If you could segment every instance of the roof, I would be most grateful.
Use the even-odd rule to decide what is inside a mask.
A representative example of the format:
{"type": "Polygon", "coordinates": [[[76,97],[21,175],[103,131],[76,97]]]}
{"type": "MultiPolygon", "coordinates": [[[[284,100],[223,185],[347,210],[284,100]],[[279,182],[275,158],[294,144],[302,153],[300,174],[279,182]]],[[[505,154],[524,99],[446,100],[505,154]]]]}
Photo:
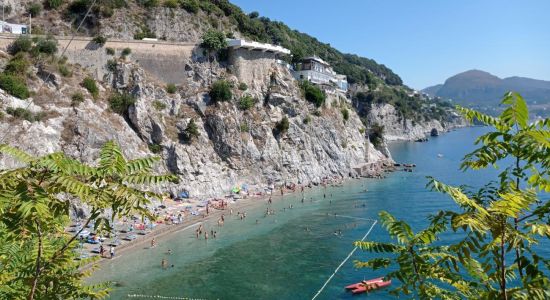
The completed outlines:
{"type": "Polygon", "coordinates": [[[265,43],[261,43],[253,41],[248,41],[241,39],[227,39],[228,47],[236,49],[241,48],[252,50],[259,50],[267,52],[271,52],[290,55],[291,51],[290,50],[280,46],[265,43]]]}
{"type": "Polygon", "coordinates": [[[302,60],[304,61],[307,60],[311,60],[316,61],[320,63],[325,65],[329,66],[331,65],[327,62],[323,60],[317,56],[309,56],[311,57],[306,57],[302,60]]]}

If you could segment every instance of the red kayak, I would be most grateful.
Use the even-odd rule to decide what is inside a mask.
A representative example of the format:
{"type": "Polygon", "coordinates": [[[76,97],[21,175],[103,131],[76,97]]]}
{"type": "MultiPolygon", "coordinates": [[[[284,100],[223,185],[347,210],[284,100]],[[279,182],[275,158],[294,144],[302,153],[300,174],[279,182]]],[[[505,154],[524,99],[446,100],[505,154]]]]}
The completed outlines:
{"type": "Polygon", "coordinates": [[[357,294],[366,292],[368,291],[385,287],[391,284],[391,280],[385,281],[384,281],[382,276],[378,278],[368,280],[364,280],[358,283],[353,284],[345,287],[347,290],[351,290],[353,294],[357,294]]]}

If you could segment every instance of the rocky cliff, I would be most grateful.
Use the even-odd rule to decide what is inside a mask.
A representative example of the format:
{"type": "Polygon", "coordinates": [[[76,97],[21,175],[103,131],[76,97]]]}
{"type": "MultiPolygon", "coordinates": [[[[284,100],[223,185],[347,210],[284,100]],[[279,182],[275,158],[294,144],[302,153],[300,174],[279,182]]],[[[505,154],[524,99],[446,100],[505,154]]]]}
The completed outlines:
{"type": "MultiPolygon", "coordinates": [[[[97,160],[99,146],[109,140],[115,140],[121,145],[126,155],[131,158],[152,154],[151,150],[157,151],[164,160],[160,168],[178,175],[182,181],[178,184],[164,186],[162,190],[176,192],[187,189],[195,196],[216,196],[226,193],[232,186],[245,183],[263,188],[268,185],[319,183],[324,177],[357,175],[357,170],[373,175],[381,172],[384,165],[392,164],[390,160],[372,146],[365,137],[362,123],[352,109],[348,120],[344,120],[341,109],[351,105],[344,99],[329,99],[326,107],[318,108],[303,99],[297,84],[286,67],[280,65],[274,60],[258,60],[248,56],[233,63],[231,68],[216,63],[211,64],[197,51],[189,60],[176,93],[168,94],[165,87],[130,58],[126,60],[120,59],[103,78],[99,97],[95,100],[78,84],[88,72],[74,65],[72,78],[63,77],[55,70],[50,70],[48,82],[44,82],[43,70],[33,66],[29,72],[28,84],[35,95],[24,101],[0,92],[0,108],[4,113],[0,125],[0,130],[7,133],[5,142],[38,155],[60,150],[89,163],[97,160]],[[208,96],[207,87],[209,83],[222,78],[233,84],[233,101],[213,103],[208,96]],[[109,107],[108,97],[116,92],[130,94],[136,101],[123,115],[115,114],[109,107]],[[31,113],[42,115],[40,121],[31,122],[4,112],[18,107],[28,109],[31,113]],[[191,141],[184,137],[184,131],[191,119],[198,125],[199,137],[191,141]],[[256,100],[254,106],[248,110],[238,109],[238,100],[245,94],[256,100]],[[290,122],[287,133],[276,133],[274,127],[285,115],[290,122]],[[85,101],[75,104],[71,97],[76,92],[84,93],[85,101]],[[250,86],[245,92],[236,88],[244,81],[250,86]],[[256,73],[244,72],[242,76],[234,75],[255,68],[256,73]]],[[[1,156],[0,167],[14,167],[14,163],[8,156],[1,156]]]]}
{"type": "Polygon", "coordinates": [[[429,120],[416,121],[404,118],[396,111],[395,107],[389,104],[374,104],[367,115],[367,119],[370,124],[378,124],[384,127],[384,138],[388,141],[399,141],[397,140],[413,141],[425,138],[434,128],[439,133],[443,133],[454,128],[468,126],[465,120],[456,114],[453,114],[444,120],[433,119],[429,120]]]}

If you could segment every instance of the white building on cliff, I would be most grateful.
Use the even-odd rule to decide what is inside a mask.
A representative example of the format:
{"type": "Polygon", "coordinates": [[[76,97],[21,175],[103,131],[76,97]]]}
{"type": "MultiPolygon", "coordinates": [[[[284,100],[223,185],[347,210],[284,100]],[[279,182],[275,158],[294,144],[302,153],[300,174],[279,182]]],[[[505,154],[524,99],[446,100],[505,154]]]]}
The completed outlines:
{"type": "Polygon", "coordinates": [[[332,87],[341,92],[346,92],[348,88],[348,84],[346,76],[344,75],[337,74],[327,62],[316,56],[304,58],[296,67],[296,69],[293,73],[295,78],[302,81],[306,80],[319,86],[324,89],[329,89],[332,87]]]}

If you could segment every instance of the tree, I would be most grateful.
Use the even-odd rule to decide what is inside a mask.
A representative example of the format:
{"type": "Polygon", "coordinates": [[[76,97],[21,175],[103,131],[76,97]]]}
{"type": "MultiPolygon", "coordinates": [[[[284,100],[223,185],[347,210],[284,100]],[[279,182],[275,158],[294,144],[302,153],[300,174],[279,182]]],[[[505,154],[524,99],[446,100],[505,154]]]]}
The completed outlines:
{"type": "Polygon", "coordinates": [[[375,147],[379,146],[383,143],[384,139],[383,134],[384,136],[384,126],[377,123],[375,123],[370,127],[368,135],[369,139],[375,147]]]}
{"type": "Polygon", "coordinates": [[[187,126],[184,131],[185,136],[188,141],[192,141],[193,139],[199,137],[200,135],[200,131],[199,133],[198,127],[195,122],[194,119],[191,119],[187,125],[187,126]]]}
{"type": "Polygon", "coordinates": [[[403,284],[391,293],[409,295],[413,293],[422,299],[440,298],[445,299],[546,299],[550,298],[549,260],[541,255],[533,246],[541,239],[550,237],[549,213],[550,202],[538,199],[537,190],[550,191],[550,118],[530,125],[527,106],[521,95],[511,92],[506,94],[502,101],[506,108],[499,117],[491,117],[469,109],[458,108],[468,120],[480,122],[495,129],[479,137],[475,143],[481,146],[465,157],[460,168],[476,170],[499,164],[511,164],[500,172],[498,182],[490,182],[484,187],[476,191],[462,187],[450,186],[431,178],[429,184],[430,189],[450,195],[460,210],[441,211],[429,217],[430,223],[428,227],[415,233],[405,221],[398,220],[386,212],[380,212],[380,219],[396,243],[366,242],[356,242],[356,245],[367,251],[379,253],[388,253],[389,256],[378,257],[365,262],[356,262],[357,267],[367,267],[375,269],[395,266],[397,270],[387,273],[386,277],[398,279],[403,284]],[[442,234],[457,234],[459,242],[448,244],[439,241],[442,234]]]}
{"type": "Polygon", "coordinates": [[[31,3],[28,8],[27,11],[27,13],[31,15],[33,17],[37,17],[40,13],[42,10],[42,5],[39,3],[31,3]]]}
{"type": "Polygon", "coordinates": [[[181,2],[181,7],[187,11],[187,12],[195,14],[198,13],[198,12],[200,8],[199,4],[197,0],[185,0],[181,2]]]}
{"type": "Polygon", "coordinates": [[[208,58],[210,66],[210,78],[212,71],[212,54],[217,53],[221,50],[227,48],[227,43],[226,38],[223,32],[215,30],[209,30],[203,34],[202,39],[201,47],[207,51],[208,58]]]}
{"type": "Polygon", "coordinates": [[[86,259],[78,261],[79,256],[75,251],[79,234],[88,224],[93,224],[94,230],[99,233],[112,231],[115,218],[129,217],[135,214],[143,216],[151,216],[146,207],[151,198],[161,199],[160,195],[140,189],[139,187],[177,180],[173,175],[156,175],[151,173],[153,165],[158,161],[158,157],[147,157],[129,161],[125,159],[119,146],[112,142],[108,142],[102,148],[97,166],[86,165],[61,153],[54,153],[41,157],[36,157],[7,145],[0,145],[0,152],[13,157],[20,161],[24,166],[14,169],[0,171],[0,285],[0,299],[92,299],[103,298],[108,294],[109,285],[105,283],[90,285],[85,284],[83,279],[90,275],[91,271],[79,268],[96,260],[86,259]],[[73,234],[65,231],[70,223],[71,200],[87,206],[91,212],[85,218],[83,226],[73,234]],[[107,210],[112,212],[110,216],[106,215],[107,210]]]}

